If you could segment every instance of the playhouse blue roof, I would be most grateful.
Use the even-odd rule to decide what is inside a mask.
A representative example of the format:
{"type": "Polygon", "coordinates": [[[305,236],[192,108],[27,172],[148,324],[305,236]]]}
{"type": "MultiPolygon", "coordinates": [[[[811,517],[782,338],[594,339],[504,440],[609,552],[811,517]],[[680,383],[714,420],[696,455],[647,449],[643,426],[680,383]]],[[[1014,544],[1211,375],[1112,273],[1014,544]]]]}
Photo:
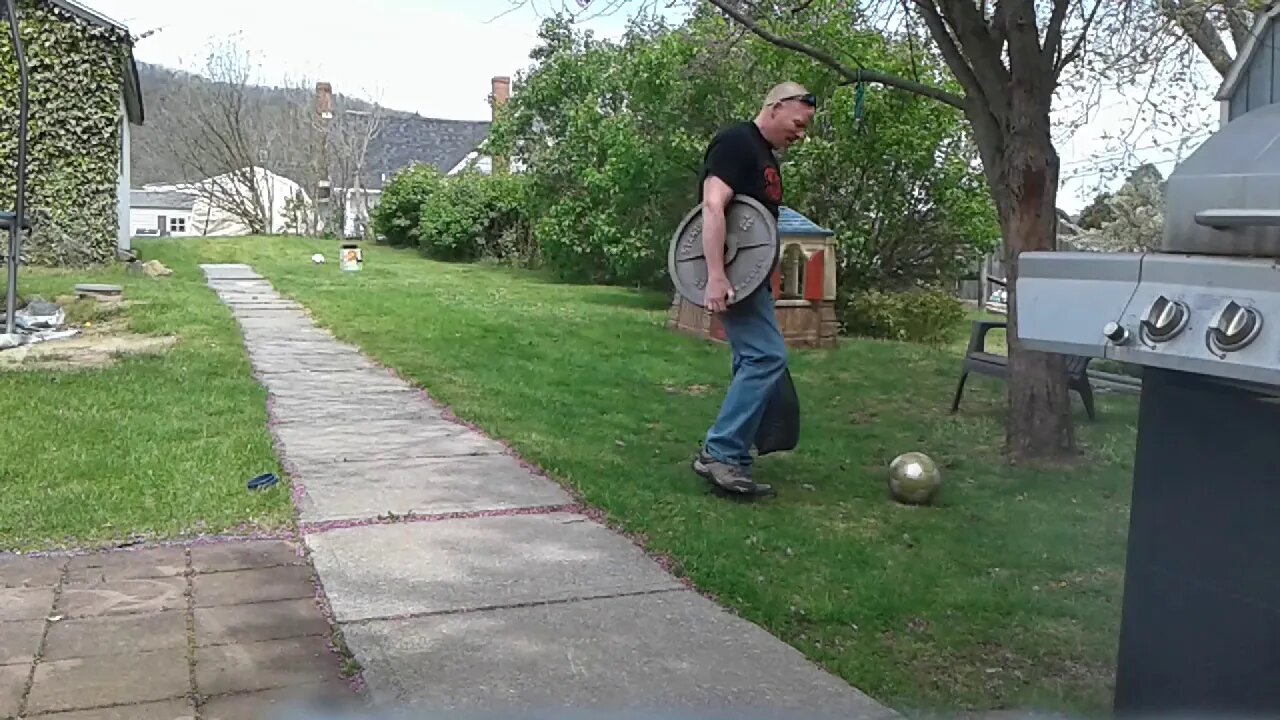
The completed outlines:
{"type": "Polygon", "coordinates": [[[834,232],[818,225],[796,211],[784,206],[779,209],[778,230],[780,235],[796,235],[829,236],[834,235],[834,232]]]}

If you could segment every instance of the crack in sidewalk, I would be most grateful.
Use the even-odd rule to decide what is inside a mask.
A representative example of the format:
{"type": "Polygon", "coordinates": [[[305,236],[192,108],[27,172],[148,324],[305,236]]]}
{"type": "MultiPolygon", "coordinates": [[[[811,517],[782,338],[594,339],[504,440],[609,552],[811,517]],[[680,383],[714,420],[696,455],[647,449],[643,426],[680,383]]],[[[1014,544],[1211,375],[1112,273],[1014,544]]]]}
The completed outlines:
{"type": "Polygon", "coordinates": [[[581,602],[651,596],[656,595],[689,592],[690,588],[683,586],[619,592],[578,595],[570,597],[544,600],[534,600],[510,603],[483,605],[380,616],[336,621],[343,625],[363,625],[378,622],[399,621],[528,608],[566,605],[581,602]]]}
{"type": "Polygon", "coordinates": [[[357,518],[321,521],[300,522],[299,529],[303,535],[319,534],[341,529],[382,525],[436,522],[450,520],[559,514],[557,513],[583,514],[585,509],[581,504],[575,503],[535,506],[450,512],[444,513],[413,513],[399,514],[391,513],[370,518],[357,518]]]}

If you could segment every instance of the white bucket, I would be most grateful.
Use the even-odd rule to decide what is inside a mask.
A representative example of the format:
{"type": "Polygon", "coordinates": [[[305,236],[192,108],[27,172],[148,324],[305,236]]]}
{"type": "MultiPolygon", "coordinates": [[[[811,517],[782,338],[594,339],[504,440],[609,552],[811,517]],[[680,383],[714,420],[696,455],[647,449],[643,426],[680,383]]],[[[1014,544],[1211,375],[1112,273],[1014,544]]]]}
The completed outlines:
{"type": "Polygon", "coordinates": [[[347,272],[360,271],[362,264],[362,250],[357,246],[353,244],[343,244],[340,249],[340,269],[347,272]]]}

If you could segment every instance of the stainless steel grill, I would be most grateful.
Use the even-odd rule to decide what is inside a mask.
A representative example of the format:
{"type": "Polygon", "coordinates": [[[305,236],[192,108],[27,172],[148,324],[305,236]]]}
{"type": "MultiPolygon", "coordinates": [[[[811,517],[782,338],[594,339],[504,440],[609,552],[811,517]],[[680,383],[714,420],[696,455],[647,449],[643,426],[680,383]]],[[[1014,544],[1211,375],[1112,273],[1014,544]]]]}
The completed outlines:
{"type": "Polygon", "coordinates": [[[1114,707],[1118,716],[1182,713],[1280,715],[1280,565],[1267,551],[1280,545],[1280,261],[1280,104],[1255,109],[1228,123],[1176,168],[1167,183],[1165,231],[1160,253],[1025,253],[1016,286],[1019,338],[1025,348],[1111,359],[1143,367],[1143,375],[1114,707]]]}

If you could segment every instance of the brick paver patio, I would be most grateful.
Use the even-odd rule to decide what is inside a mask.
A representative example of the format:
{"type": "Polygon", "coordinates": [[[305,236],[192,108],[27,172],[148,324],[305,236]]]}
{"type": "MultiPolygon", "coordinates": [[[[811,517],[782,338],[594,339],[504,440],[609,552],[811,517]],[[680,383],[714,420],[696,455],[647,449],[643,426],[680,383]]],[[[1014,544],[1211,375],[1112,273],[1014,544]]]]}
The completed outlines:
{"type": "Polygon", "coordinates": [[[167,546],[58,557],[0,556],[0,718],[44,718],[56,720],[267,720],[301,702],[321,701],[329,710],[349,703],[356,708],[361,699],[344,676],[345,659],[331,646],[331,627],[321,608],[311,568],[292,541],[246,540],[184,546],[167,546]]]}

